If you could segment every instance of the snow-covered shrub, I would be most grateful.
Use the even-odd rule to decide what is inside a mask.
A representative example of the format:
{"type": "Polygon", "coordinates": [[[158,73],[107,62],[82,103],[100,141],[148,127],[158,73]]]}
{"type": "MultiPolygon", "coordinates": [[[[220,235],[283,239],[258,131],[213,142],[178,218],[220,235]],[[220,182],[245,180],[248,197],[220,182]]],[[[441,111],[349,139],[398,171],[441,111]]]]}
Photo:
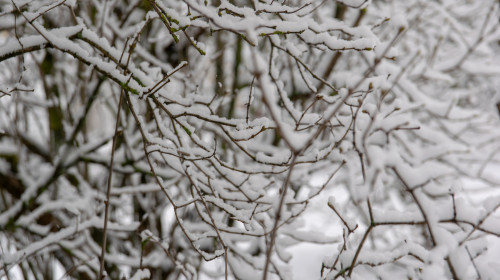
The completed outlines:
{"type": "Polygon", "coordinates": [[[70,1],[11,1],[1,1],[0,92],[0,209],[1,276],[52,278],[63,274],[79,279],[132,277],[158,279],[291,279],[306,268],[294,262],[296,245],[319,244],[328,248],[305,257],[320,258],[309,277],[327,279],[490,279],[498,275],[498,239],[500,235],[498,159],[500,127],[495,106],[500,77],[499,4],[496,0],[322,1],[202,1],[192,0],[70,1]]]}

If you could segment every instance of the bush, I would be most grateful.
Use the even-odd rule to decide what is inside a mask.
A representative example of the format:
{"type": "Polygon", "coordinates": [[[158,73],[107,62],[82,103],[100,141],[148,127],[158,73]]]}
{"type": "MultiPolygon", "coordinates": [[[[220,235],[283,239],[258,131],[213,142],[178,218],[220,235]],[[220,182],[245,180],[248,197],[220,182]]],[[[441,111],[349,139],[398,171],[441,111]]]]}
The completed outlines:
{"type": "Polygon", "coordinates": [[[487,249],[498,245],[500,196],[498,190],[499,117],[493,106],[499,86],[499,6],[497,1],[360,1],[198,1],[192,0],[70,1],[11,1],[2,1],[0,61],[0,195],[1,276],[43,279],[65,276],[81,279],[132,277],[136,279],[256,279],[290,279],[306,271],[311,277],[325,279],[445,279],[494,278],[499,270],[489,264],[499,259],[487,249]],[[300,257],[296,245],[311,246],[316,243],[328,249],[300,257]],[[313,271],[293,261],[299,258],[318,259],[313,271]]]}

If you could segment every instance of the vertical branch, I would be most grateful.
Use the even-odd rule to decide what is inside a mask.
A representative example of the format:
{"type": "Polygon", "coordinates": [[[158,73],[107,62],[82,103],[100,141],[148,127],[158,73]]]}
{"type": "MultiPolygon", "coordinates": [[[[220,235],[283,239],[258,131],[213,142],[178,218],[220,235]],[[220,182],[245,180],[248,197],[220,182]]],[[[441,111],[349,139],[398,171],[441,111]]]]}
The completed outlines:
{"type": "Polygon", "coordinates": [[[103,231],[103,238],[101,252],[100,262],[99,275],[98,280],[103,279],[104,275],[103,276],[104,269],[105,257],[107,238],[107,229],[109,217],[109,204],[111,184],[112,183],[113,167],[114,157],[116,145],[116,141],[117,137],[121,134],[118,130],[120,122],[120,115],[123,98],[124,91],[122,88],[120,95],[117,112],[116,119],[114,135],[112,141],[111,157],[109,166],[107,186],[105,204],[105,211],[103,231]]]}
{"type": "Polygon", "coordinates": [[[269,265],[271,261],[272,250],[274,246],[278,228],[282,210],[283,206],[285,200],[291,177],[292,172],[295,165],[296,164],[297,154],[294,154],[292,159],[288,173],[286,178],[283,184],[282,191],[280,199],[276,213],[273,227],[271,231],[271,236],[268,247],[266,253],[266,259],[263,274],[263,280],[267,280],[267,273],[269,269],[269,265]]]}

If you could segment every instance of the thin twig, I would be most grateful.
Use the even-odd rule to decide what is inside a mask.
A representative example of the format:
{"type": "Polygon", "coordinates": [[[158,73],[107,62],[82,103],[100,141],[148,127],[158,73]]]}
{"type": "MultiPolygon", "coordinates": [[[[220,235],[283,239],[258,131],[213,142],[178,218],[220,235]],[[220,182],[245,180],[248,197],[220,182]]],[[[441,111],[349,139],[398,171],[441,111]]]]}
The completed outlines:
{"type": "Polygon", "coordinates": [[[104,275],[103,276],[104,268],[104,261],[106,249],[107,237],[107,228],[109,217],[109,202],[110,194],[112,179],[113,167],[114,157],[116,145],[116,139],[120,134],[118,130],[120,122],[120,115],[123,98],[124,91],[122,88],[120,95],[116,119],[114,137],[113,135],[112,143],[111,156],[109,168],[108,173],[109,174],[107,183],[106,200],[104,201],[105,205],[105,211],[103,233],[103,239],[102,243],[100,263],[99,276],[97,279],[103,279],[104,275]]]}
{"type": "Polygon", "coordinates": [[[278,228],[280,217],[281,219],[281,214],[283,206],[285,200],[291,177],[292,172],[296,162],[297,154],[294,154],[291,163],[287,176],[283,184],[281,196],[276,213],[273,227],[271,233],[271,237],[266,253],[266,260],[263,273],[263,280],[267,280],[267,274],[271,260],[272,250],[274,246],[278,228]]]}

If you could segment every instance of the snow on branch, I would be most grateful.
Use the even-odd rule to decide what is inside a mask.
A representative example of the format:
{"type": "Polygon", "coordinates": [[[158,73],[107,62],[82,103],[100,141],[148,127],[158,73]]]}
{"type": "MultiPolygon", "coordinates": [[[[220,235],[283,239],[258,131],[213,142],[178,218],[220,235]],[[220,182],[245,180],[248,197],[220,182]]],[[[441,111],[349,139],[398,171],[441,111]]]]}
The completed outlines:
{"type": "Polygon", "coordinates": [[[84,279],[179,279],[299,279],[303,278],[336,279],[489,279],[498,275],[493,264],[499,261],[493,249],[500,245],[498,175],[500,141],[497,105],[500,67],[498,1],[456,1],[452,4],[432,1],[252,1],[145,0],[117,1],[14,1],[1,1],[0,31],[0,278],[44,277],[68,277],[84,279]]]}

